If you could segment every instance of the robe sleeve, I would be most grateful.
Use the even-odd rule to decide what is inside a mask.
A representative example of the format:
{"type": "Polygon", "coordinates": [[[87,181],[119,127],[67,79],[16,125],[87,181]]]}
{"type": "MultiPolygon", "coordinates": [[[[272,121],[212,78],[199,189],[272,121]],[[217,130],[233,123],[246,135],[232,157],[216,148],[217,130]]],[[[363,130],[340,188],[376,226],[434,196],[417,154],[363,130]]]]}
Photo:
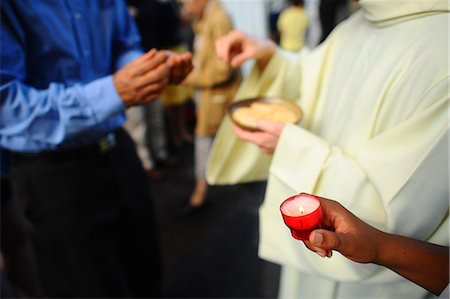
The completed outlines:
{"type": "MultiPolygon", "coordinates": [[[[232,123],[228,115],[224,119],[217,134],[209,157],[206,176],[209,184],[231,184],[256,181],[262,181],[267,179],[268,171],[271,161],[272,155],[263,154],[256,145],[240,140],[234,133],[232,129],[232,123]]],[[[250,74],[242,83],[235,97],[235,101],[264,95],[269,96],[281,97],[292,100],[297,99],[299,95],[300,76],[299,67],[301,56],[292,54],[279,49],[274,55],[263,72],[261,73],[256,65],[250,74]]]]}
{"type": "Polygon", "coordinates": [[[365,221],[385,231],[405,235],[422,240],[432,241],[439,244],[448,245],[448,117],[449,99],[447,90],[449,83],[448,78],[431,89],[424,95],[425,101],[432,104],[421,108],[399,124],[374,137],[361,146],[356,153],[351,154],[298,126],[288,125],[282,133],[271,164],[270,177],[265,201],[260,212],[261,237],[259,251],[260,256],[271,261],[292,267],[300,271],[320,275],[339,281],[355,281],[368,278],[388,281],[398,275],[374,275],[384,268],[375,265],[354,263],[337,253],[330,260],[324,260],[313,253],[291,237],[279,214],[279,205],[284,198],[300,192],[308,192],[335,199],[365,221]]]}

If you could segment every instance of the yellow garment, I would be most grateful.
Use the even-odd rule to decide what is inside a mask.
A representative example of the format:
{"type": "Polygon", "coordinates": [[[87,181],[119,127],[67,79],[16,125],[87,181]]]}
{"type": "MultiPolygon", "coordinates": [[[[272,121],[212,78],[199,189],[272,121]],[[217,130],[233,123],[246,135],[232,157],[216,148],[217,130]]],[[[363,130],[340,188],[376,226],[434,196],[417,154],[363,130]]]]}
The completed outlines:
{"type": "Polygon", "coordinates": [[[197,105],[197,122],[195,132],[197,136],[214,135],[227,111],[227,106],[231,102],[240,82],[240,78],[238,70],[234,70],[229,66],[221,61],[218,57],[215,50],[215,41],[232,30],[232,25],[229,17],[226,12],[217,0],[209,0],[203,18],[194,24],[195,38],[195,45],[193,61],[194,63],[194,69],[185,81],[199,91],[199,97],[197,105]]]}
{"type": "Polygon", "coordinates": [[[305,10],[301,7],[292,6],[282,11],[277,22],[277,27],[280,34],[280,46],[284,49],[290,51],[298,51],[303,48],[305,40],[305,36],[309,21],[305,10]]]}
{"type": "Polygon", "coordinates": [[[224,184],[264,179],[267,172],[264,167],[270,165],[267,189],[264,202],[260,209],[260,235],[259,256],[283,266],[279,297],[307,298],[421,298],[428,292],[386,268],[370,264],[357,264],[335,253],[331,259],[323,259],[292,238],[280,215],[279,206],[284,199],[299,192],[308,192],[335,199],[364,220],[382,230],[449,246],[448,214],[449,208],[448,144],[449,74],[448,67],[449,9],[447,1],[395,1],[361,0],[362,9],[336,28],[324,44],[314,51],[303,56],[289,55],[279,49],[262,74],[256,68],[243,83],[237,97],[266,94],[296,99],[305,112],[300,126],[288,124],[283,131],[272,159],[260,153],[254,145],[238,140],[232,131],[229,120],[223,123],[218,133],[209,161],[207,177],[210,184],[224,184]]]}
{"type": "MultiPolygon", "coordinates": [[[[165,106],[177,106],[182,104],[192,97],[192,89],[178,84],[177,85],[173,84],[169,84],[164,90],[160,97],[161,102],[165,106]]],[[[183,53],[189,51],[185,45],[181,45],[171,49],[170,50],[176,53],[183,53]]]]}

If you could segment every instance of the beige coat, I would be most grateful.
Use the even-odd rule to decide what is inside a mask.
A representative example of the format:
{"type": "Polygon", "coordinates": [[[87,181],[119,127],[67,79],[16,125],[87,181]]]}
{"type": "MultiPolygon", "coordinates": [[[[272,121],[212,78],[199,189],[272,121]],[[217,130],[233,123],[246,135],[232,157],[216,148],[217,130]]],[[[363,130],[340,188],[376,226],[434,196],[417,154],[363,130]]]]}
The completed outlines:
{"type": "Polygon", "coordinates": [[[195,40],[194,59],[194,70],[187,79],[188,83],[196,88],[200,93],[197,105],[197,123],[195,132],[197,136],[214,135],[227,111],[227,106],[231,101],[240,82],[240,78],[238,70],[234,70],[224,63],[217,57],[215,49],[215,40],[232,30],[232,25],[229,17],[226,12],[217,0],[210,0],[205,10],[204,17],[193,25],[196,36],[195,40]]]}

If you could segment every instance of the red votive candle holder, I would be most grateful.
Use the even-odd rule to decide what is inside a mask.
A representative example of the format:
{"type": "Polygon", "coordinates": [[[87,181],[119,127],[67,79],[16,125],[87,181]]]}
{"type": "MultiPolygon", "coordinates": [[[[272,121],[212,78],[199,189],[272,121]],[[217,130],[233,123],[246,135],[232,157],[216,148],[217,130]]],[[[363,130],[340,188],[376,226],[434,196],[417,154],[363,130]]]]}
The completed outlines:
{"type": "Polygon", "coordinates": [[[290,229],[293,237],[298,240],[308,240],[311,231],[319,227],[320,222],[322,215],[322,211],[320,205],[320,200],[315,196],[305,193],[302,193],[288,198],[280,205],[280,209],[284,222],[290,229]]]}

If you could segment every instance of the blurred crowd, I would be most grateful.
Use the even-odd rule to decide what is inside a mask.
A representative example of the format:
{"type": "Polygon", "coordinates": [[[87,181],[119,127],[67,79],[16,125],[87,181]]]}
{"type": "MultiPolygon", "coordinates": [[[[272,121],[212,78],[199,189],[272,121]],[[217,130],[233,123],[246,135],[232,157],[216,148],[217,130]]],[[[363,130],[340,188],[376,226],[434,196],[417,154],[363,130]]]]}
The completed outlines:
{"type": "MultiPolygon", "coordinates": [[[[167,179],[166,171],[180,164],[180,155],[193,146],[194,183],[182,206],[177,208],[177,217],[194,217],[208,205],[206,194],[211,185],[225,185],[267,180],[266,200],[260,210],[260,258],[282,265],[279,298],[314,298],[387,297],[401,294],[406,298],[439,295],[448,283],[448,273],[425,272],[428,277],[439,276],[430,283],[386,262],[365,256],[358,260],[351,250],[330,241],[365,243],[356,237],[370,232],[381,241],[385,237],[360,223],[360,218],[380,230],[444,246],[430,250],[423,245],[401,240],[397,248],[412,250],[424,246],[425,253],[411,257],[418,260],[426,254],[441,258],[438,264],[448,263],[448,203],[448,170],[445,155],[448,151],[448,75],[437,62],[445,58],[440,42],[448,43],[448,29],[440,27],[450,14],[444,1],[410,1],[383,4],[373,0],[280,0],[264,1],[269,34],[264,41],[238,29],[223,0],[70,0],[46,1],[2,0],[0,6],[1,87],[0,126],[1,166],[1,298],[164,298],[162,288],[162,257],[151,184],[167,179]],[[304,245],[277,231],[282,224],[278,209],[281,200],[301,191],[335,199],[351,211],[322,199],[329,216],[335,211],[356,229],[343,237],[317,231],[304,245]],[[227,115],[229,105],[234,101],[267,95],[297,101],[305,114],[300,126],[262,121],[252,133],[235,126],[227,115]],[[330,257],[333,249],[343,254],[328,264],[312,253],[330,257]],[[403,215],[417,218],[416,210],[430,209],[414,226],[403,215]],[[249,74],[243,74],[242,63],[256,61],[249,74]],[[394,271],[387,273],[371,264],[362,266],[360,262],[380,264],[394,271]],[[384,288],[383,283],[393,280],[391,287],[384,288]]],[[[321,227],[338,234],[342,228],[327,218],[321,227]]]]}

